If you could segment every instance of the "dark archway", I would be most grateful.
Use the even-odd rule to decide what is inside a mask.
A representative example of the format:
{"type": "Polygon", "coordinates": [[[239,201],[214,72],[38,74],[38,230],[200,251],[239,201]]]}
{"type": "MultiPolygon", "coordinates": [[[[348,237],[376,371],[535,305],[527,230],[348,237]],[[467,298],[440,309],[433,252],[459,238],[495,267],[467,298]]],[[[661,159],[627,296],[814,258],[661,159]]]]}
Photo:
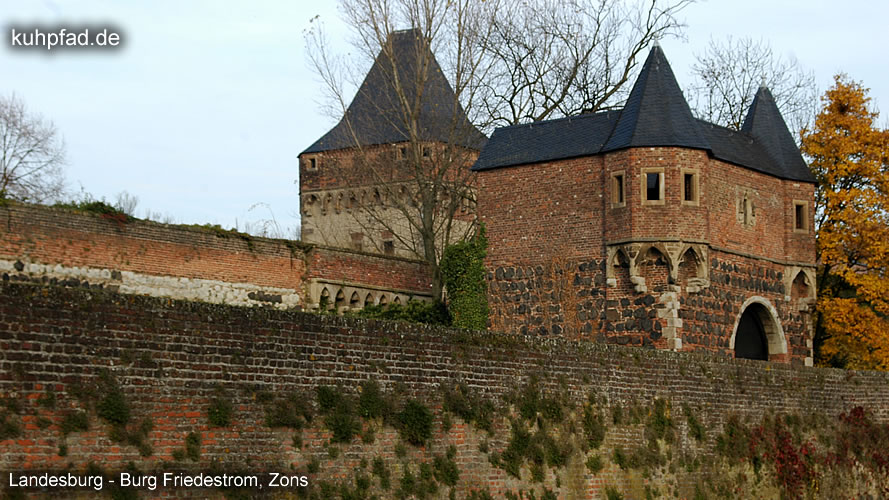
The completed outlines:
{"type": "Polygon", "coordinates": [[[757,310],[764,307],[759,304],[751,304],[744,312],[741,317],[738,324],[734,342],[734,350],[736,358],[763,360],[769,360],[768,344],[764,325],[761,318],[762,311],[757,310]]]}

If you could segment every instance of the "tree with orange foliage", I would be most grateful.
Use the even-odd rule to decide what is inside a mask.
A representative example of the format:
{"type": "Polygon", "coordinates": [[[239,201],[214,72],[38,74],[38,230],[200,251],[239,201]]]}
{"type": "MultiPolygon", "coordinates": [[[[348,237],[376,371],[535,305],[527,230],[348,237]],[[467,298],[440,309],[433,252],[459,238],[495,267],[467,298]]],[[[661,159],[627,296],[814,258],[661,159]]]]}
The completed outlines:
{"type": "Polygon", "coordinates": [[[836,75],[834,84],[822,99],[824,106],[816,119],[814,129],[802,131],[802,148],[818,181],[816,192],[816,237],[820,267],[818,282],[818,316],[815,341],[820,363],[848,368],[889,370],[889,131],[873,126],[879,114],[872,110],[866,88],[842,75],[836,75]]]}

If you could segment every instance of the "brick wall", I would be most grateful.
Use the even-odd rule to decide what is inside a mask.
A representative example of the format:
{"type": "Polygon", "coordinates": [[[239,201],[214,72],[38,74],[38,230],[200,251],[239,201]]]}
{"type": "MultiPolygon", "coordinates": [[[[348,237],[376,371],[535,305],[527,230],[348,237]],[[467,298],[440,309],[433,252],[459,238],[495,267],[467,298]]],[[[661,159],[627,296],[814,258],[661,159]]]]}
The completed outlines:
{"type": "Polygon", "coordinates": [[[813,300],[814,240],[810,209],[805,232],[794,229],[794,202],[813,203],[813,185],[780,179],[710,158],[705,151],[655,147],[629,149],[602,155],[496,169],[479,173],[479,212],[487,227],[490,244],[487,259],[491,324],[494,329],[541,335],[555,334],[599,339],[609,342],[682,350],[711,350],[732,357],[734,331],[744,307],[756,300],[768,310],[783,345],[770,346],[770,359],[811,364],[811,305],[813,300]],[[647,172],[663,173],[663,202],[643,202],[643,182],[647,172]],[[685,174],[696,176],[696,195],[690,203],[682,197],[685,174]],[[613,176],[623,176],[624,204],[615,203],[613,176]],[[792,294],[794,278],[801,288],[792,294]]]}
{"type": "Polygon", "coordinates": [[[308,253],[309,271],[306,278],[323,279],[336,282],[355,283],[370,287],[420,293],[424,295],[431,294],[431,278],[425,263],[417,260],[394,257],[386,257],[375,254],[328,247],[315,247],[308,253]]]}
{"type": "Polygon", "coordinates": [[[271,303],[283,307],[299,306],[303,293],[305,263],[303,251],[291,242],[247,236],[204,228],[161,224],[148,221],[122,221],[98,215],[32,205],[14,205],[0,209],[0,267],[6,279],[79,281],[83,285],[111,287],[122,292],[241,304],[271,303]]]}
{"type": "MultiPolygon", "coordinates": [[[[393,488],[384,492],[373,477],[370,491],[392,497],[406,468],[418,477],[418,467],[455,446],[459,477],[454,493],[461,499],[471,490],[486,489],[497,499],[507,492],[553,490],[559,497],[600,498],[608,485],[637,498],[649,487],[688,498],[707,476],[682,462],[695,454],[699,463],[713,463],[713,441],[729,415],[754,420],[775,412],[830,419],[854,406],[863,405],[880,422],[889,422],[889,379],[886,374],[792,367],[699,354],[628,348],[563,339],[460,332],[403,324],[356,320],[261,308],[241,308],[28,284],[0,284],[0,395],[4,401],[3,419],[21,427],[20,435],[0,441],[0,488],[7,485],[8,472],[52,470],[83,472],[90,462],[110,472],[133,468],[147,474],[171,470],[281,471],[307,475],[316,492],[322,483],[349,483],[361,475],[372,478],[368,464],[379,457],[391,469],[393,488]],[[492,454],[503,452],[511,435],[509,409],[494,414],[491,434],[441,412],[442,389],[462,381],[472,395],[501,406],[535,375],[544,394],[582,406],[593,394],[604,408],[649,408],[657,397],[669,403],[678,436],[670,446],[670,466],[651,471],[647,479],[614,463],[610,450],[643,442],[644,423],[608,424],[603,449],[583,451],[577,447],[565,465],[544,469],[541,483],[532,480],[526,463],[518,480],[493,464],[492,454]],[[311,402],[317,385],[335,386],[354,395],[361,381],[376,380],[385,392],[423,401],[435,413],[432,437],[425,448],[404,444],[393,427],[378,421],[363,421],[362,426],[376,429],[375,438],[328,446],[332,434],[323,417],[315,417],[303,431],[266,427],[261,394],[301,394],[311,402]],[[96,405],[81,388],[95,384],[103,370],[117,383],[131,410],[131,421],[152,423],[145,438],[151,449],[143,455],[135,445],[110,440],[111,426],[97,416],[96,405]],[[233,422],[226,428],[210,428],[206,414],[211,400],[224,393],[234,406],[233,422]],[[692,407],[710,435],[706,445],[694,444],[679,408],[692,407]],[[82,410],[88,414],[89,430],[60,431],[66,415],[82,410]],[[201,437],[197,460],[175,456],[191,432],[201,437]],[[598,453],[605,466],[595,474],[582,465],[589,453],[598,453]],[[301,437],[302,447],[295,445],[293,435],[301,437]]],[[[179,490],[150,492],[141,490],[140,497],[222,497],[218,490],[179,490]]],[[[571,410],[568,419],[580,418],[584,411],[571,410]]],[[[446,497],[449,489],[442,486],[434,497],[446,497]]]]}
{"type": "Polygon", "coordinates": [[[296,242],[263,238],[193,226],[169,225],[139,220],[122,222],[109,217],[33,205],[14,205],[0,209],[0,273],[6,281],[62,282],[71,285],[108,288],[120,292],[243,305],[269,304],[281,308],[289,308],[318,300],[310,295],[311,283],[321,280],[362,290],[362,299],[370,292],[378,299],[386,292],[393,297],[429,296],[431,279],[425,265],[419,261],[351,250],[303,245],[296,242]]]}

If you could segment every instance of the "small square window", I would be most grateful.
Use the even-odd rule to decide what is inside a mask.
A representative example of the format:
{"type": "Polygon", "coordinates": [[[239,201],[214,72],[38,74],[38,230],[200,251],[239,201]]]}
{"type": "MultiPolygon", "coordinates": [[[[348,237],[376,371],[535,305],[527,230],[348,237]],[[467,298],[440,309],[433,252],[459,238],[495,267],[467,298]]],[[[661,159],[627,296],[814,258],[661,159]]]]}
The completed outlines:
{"type": "Polygon", "coordinates": [[[426,158],[430,157],[430,151],[428,147],[424,146],[423,145],[422,151],[422,155],[425,159],[426,158]]]}
{"type": "Polygon", "coordinates": [[[808,212],[808,203],[801,201],[794,201],[794,232],[808,232],[809,221],[808,212]]]}
{"type": "Polygon", "coordinates": [[[625,205],[625,176],[623,171],[612,174],[611,197],[611,202],[613,207],[620,207],[625,205]]]}
{"type": "Polygon", "coordinates": [[[662,205],[665,203],[664,188],[664,168],[643,168],[641,172],[641,197],[643,205],[662,205]]]}
{"type": "Polygon", "coordinates": [[[385,254],[390,255],[394,254],[394,243],[392,240],[388,240],[383,242],[383,250],[385,254]]]}
{"type": "Polygon", "coordinates": [[[316,171],[318,166],[318,159],[315,157],[309,157],[311,158],[306,158],[305,166],[308,171],[316,171]]]}

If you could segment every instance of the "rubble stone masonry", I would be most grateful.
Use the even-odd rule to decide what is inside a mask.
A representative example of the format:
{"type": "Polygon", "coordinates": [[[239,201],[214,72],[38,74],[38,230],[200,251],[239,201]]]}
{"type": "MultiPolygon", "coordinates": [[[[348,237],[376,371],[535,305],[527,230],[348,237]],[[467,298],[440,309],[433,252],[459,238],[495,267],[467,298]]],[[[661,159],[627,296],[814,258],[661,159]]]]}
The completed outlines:
{"type": "Polygon", "coordinates": [[[762,316],[771,360],[812,364],[811,307],[814,301],[813,184],[783,180],[708,157],[705,151],[682,148],[631,148],[603,155],[487,170],[479,173],[479,211],[490,241],[487,260],[492,329],[530,334],[593,338],[608,342],[689,351],[706,350],[732,356],[739,316],[751,306],[762,316]],[[644,181],[647,173],[660,174],[664,194],[656,201],[646,200],[644,181]],[[795,219],[797,204],[806,204],[803,229],[795,219]],[[694,192],[686,198],[686,186],[694,192]],[[615,192],[622,185],[622,198],[615,192]]]}

